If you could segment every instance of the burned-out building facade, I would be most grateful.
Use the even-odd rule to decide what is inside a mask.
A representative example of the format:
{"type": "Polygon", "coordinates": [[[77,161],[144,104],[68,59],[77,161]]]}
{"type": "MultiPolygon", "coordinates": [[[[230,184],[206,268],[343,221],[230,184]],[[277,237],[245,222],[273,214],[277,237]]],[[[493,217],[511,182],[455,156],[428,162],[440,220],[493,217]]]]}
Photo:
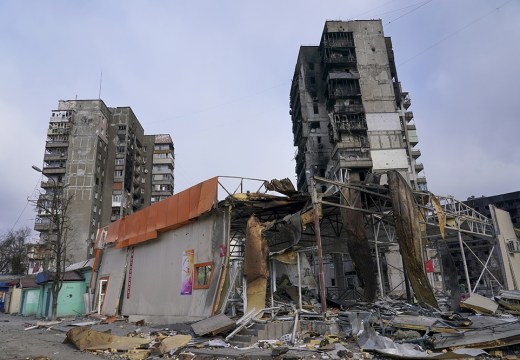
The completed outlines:
{"type": "Polygon", "coordinates": [[[426,181],[422,171],[424,166],[416,161],[421,152],[416,146],[418,142],[412,112],[408,110],[411,101],[408,93],[402,91],[395,65],[391,39],[384,36],[381,20],[358,20],[354,21],[326,21],[319,46],[302,46],[297,59],[290,94],[290,112],[293,126],[294,144],[297,148],[296,159],[297,189],[307,191],[309,176],[319,176],[342,181],[363,181],[369,173],[381,173],[394,168],[402,173],[415,189],[426,189],[426,181]]]}

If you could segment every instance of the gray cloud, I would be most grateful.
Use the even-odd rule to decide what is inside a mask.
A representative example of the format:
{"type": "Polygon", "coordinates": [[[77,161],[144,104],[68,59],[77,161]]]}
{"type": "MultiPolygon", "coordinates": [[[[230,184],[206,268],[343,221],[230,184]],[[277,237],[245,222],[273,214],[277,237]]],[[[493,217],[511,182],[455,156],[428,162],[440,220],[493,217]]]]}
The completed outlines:
{"type": "MultiPolygon", "coordinates": [[[[462,199],[470,195],[489,195],[518,190],[520,154],[515,142],[520,126],[518,120],[520,29],[518,23],[520,4],[512,2],[484,17],[505,1],[434,1],[397,20],[391,21],[413,8],[414,0],[358,2],[328,1],[318,6],[315,1],[266,1],[253,3],[228,0],[178,4],[167,1],[124,1],[104,2],[34,1],[29,4],[12,1],[0,2],[0,117],[2,122],[0,159],[4,170],[0,179],[0,231],[4,231],[12,227],[40,177],[30,166],[41,165],[49,114],[60,99],[97,98],[101,70],[103,74],[102,97],[109,106],[132,106],[147,133],[171,133],[176,146],[176,191],[215,175],[238,175],[261,178],[295,178],[288,94],[299,45],[318,44],[325,19],[382,18],[387,36],[392,36],[400,81],[411,94],[422,154],[430,189],[439,194],[453,194],[462,199]],[[476,19],[480,20],[421,54],[426,49],[476,19]]],[[[32,226],[33,212],[28,207],[18,224],[32,226]]]]}

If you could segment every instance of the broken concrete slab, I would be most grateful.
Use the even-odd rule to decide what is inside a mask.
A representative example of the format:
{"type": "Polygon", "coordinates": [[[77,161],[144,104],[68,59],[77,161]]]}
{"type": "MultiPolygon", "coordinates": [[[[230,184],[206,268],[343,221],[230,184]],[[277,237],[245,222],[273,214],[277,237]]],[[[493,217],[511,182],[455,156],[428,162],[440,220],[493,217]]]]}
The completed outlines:
{"type": "Polygon", "coordinates": [[[498,308],[499,305],[494,301],[481,295],[474,293],[468,298],[460,303],[461,308],[464,308],[472,310],[480,314],[494,314],[498,308]]]}
{"type": "Polygon", "coordinates": [[[516,314],[520,314],[520,291],[516,290],[501,290],[495,298],[500,305],[506,309],[516,314]]]}
{"type": "Polygon", "coordinates": [[[423,316],[421,315],[405,315],[403,314],[395,316],[392,320],[388,322],[388,325],[396,328],[414,330],[438,332],[449,333],[456,333],[468,328],[457,326],[455,326],[448,321],[440,318],[423,316]]]}
{"type": "Polygon", "coordinates": [[[480,349],[468,349],[464,348],[451,351],[445,351],[436,353],[425,351],[419,346],[415,344],[405,343],[397,343],[385,336],[380,335],[371,327],[364,323],[362,332],[358,335],[358,344],[364,351],[373,351],[391,358],[408,359],[450,359],[473,358],[477,356],[487,354],[486,352],[480,349]]]}
{"type": "Polygon", "coordinates": [[[433,344],[434,349],[458,348],[462,347],[486,349],[490,349],[510,346],[520,344],[520,321],[517,320],[513,322],[505,322],[501,324],[497,324],[483,327],[479,329],[472,329],[463,333],[455,334],[436,334],[432,336],[433,344]]]}
{"type": "Polygon", "coordinates": [[[199,336],[203,336],[208,334],[215,335],[220,334],[227,331],[232,329],[236,326],[234,321],[224,314],[219,314],[192,324],[190,324],[195,334],[199,336]]]}

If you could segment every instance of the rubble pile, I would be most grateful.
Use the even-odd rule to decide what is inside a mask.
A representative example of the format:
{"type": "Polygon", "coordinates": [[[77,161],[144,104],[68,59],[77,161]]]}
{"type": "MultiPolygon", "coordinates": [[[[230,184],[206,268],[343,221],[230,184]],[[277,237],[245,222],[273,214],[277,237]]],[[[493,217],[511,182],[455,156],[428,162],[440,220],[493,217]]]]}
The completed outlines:
{"type": "MultiPolygon", "coordinates": [[[[254,309],[235,320],[222,313],[191,324],[180,331],[164,328],[143,332],[140,327],[124,336],[118,336],[93,329],[97,324],[113,322],[120,319],[99,319],[93,322],[71,323],[74,327],[67,332],[67,339],[82,351],[89,351],[106,357],[136,360],[170,358],[180,359],[237,358],[324,359],[455,359],[468,358],[491,359],[499,358],[520,359],[520,319],[490,299],[477,296],[472,296],[464,301],[461,312],[440,311],[389,299],[380,300],[373,303],[360,303],[341,309],[329,309],[325,315],[312,310],[298,309],[293,305],[282,305],[258,310],[254,309]]],[[[149,325],[140,320],[139,325],[149,325]]]]}

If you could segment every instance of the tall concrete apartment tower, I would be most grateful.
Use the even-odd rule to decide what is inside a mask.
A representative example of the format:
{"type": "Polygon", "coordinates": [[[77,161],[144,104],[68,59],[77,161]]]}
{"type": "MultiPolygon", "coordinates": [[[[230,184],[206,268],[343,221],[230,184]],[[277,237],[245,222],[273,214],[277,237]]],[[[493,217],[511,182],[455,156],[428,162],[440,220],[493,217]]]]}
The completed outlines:
{"type": "Polygon", "coordinates": [[[395,65],[391,39],[384,36],[381,20],[358,20],[354,21],[326,21],[319,46],[302,46],[299,53],[290,94],[290,112],[293,126],[294,144],[297,148],[296,163],[297,184],[298,190],[307,191],[309,177],[315,175],[342,181],[363,181],[369,173],[381,173],[384,182],[387,169],[397,169],[415,189],[426,189],[426,179],[420,174],[424,167],[416,161],[421,152],[416,147],[418,141],[412,112],[408,110],[411,102],[407,92],[402,92],[395,65]]]}
{"type": "MultiPolygon", "coordinates": [[[[71,262],[86,260],[92,255],[93,247],[98,228],[173,194],[174,166],[174,147],[170,135],[144,135],[144,130],[130,107],[108,108],[102,100],[59,100],[58,110],[52,110],[47,135],[42,172],[46,179],[41,183],[42,191],[39,201],[44,203],[56,188],[62,188],[67,196],[74,195],[68,212],[73,225],[73,233],[69,235],[68,254],[71,262]],[[157,166],[161,168],[161,179],[157,180],[154,175],[157,166]],[[160,193],[153,187],[159,184],[160,193]]],[[[44,210],[39,210],[35,223],[35,230],[40,232],[40,242],[52,241],[53,232],[48,216],[44,210]]]]}

